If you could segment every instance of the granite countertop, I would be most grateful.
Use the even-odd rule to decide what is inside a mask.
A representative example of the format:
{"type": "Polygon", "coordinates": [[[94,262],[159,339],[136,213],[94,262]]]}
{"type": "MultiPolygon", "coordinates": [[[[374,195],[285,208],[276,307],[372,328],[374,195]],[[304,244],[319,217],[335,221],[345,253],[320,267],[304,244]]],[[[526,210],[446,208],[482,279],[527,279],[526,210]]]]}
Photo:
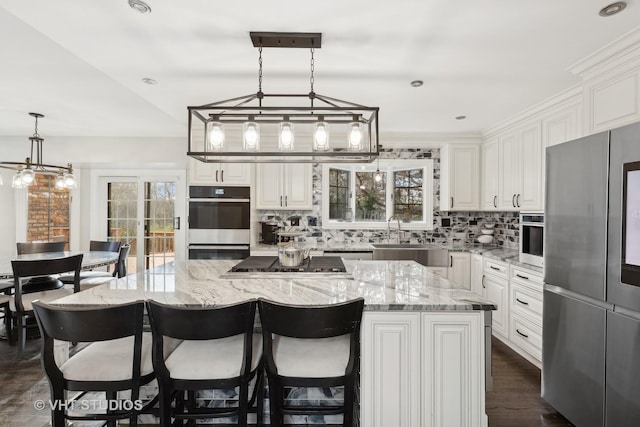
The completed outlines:
{"type": "Polygon", "coordinates": [[[127,276],[58,300],[55,304],[72,305],[110,305],[139,300],[152,299],[163,303],[177,305],[215,305],[235,303],[252,298],[265,298],[285,303],[314,305],[337,303],[359,297],[365,298],[365,310],[372,311],[404,310],[409,311],[445,311],[496,310],[496,305],[469,290],[455,288],[453,283],[432,273],[415,261],[363,261],[345,260],[345,266],[353,278],[298,278],[295,273],[283,273],[282,278],[235,279],[221,278],[237,261],[219,260],[189,260],[184,267],[157,273],[149,272],[136,276],[127,276]]]}

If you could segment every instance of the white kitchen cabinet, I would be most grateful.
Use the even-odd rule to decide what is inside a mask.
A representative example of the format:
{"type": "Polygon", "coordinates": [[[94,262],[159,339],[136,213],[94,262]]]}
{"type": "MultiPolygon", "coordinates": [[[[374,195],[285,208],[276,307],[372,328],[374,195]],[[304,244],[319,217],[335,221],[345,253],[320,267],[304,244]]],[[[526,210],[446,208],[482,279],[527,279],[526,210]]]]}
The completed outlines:
{"type": "Polygon", "coordinates": [[[251,185],[251,165],[243,163],[205,163],[189,157],[189,169],[188,173],[190,185],[227,185],[232,186],[247,185],[251,185]]]}
{"type": "Polygon", "coordinates": [[[258,164],[256,168],[256,209],[262,209],[285,210],[312,210],[312,179],[313,175],[312,164],[304,163],[299,164],[293,163],[282,164],[274,163],[268,163],[264,164],[258,164]]]}
{"type": "Polygon", "coordinates": [[[492,320],[492,330],[493,334],[499,337],[504,341],[508,341],[509,323],[508,324],[509,314],[509,290],[508,265],[502,262],[485,258],[483,261],[483,276],[482,280],[483,292],[483,297],[489,300],[497,306],[497,310],[493,311],[492,320]]]}
{"type": "Polygon", "coordinates": [[[361,426],[380,427],[396,426],[401,427],[421,426],[420,367],[422,363],[420,343],[420,313],[366,312],[363,314],[362,331],[361,372],[361,383],[360,390],[362,402],[361,426]]]}
{"type": "Polygon", "coordinates": [[[462,210],[467,211],[478,210],[480,205],[479,171],[480,157],[480,146],[477,144],[448,144],[441,149],[440,154],[440,210],[444,211],[455,210],[462,210]]]}
{"type": "Polygon", "coordinates": [[[483,259],[481,255],[477,254],[471,254],[470,263],[470,283],[471,291],[479,295],[483,294],[482,280],[483,276],[483,259]]]}
{"type": "Polygon", "coordinates": [[[518,266],[510,266],[510,315],[509,346],[535,365],[541,368],[542,360],[542,327],[543,305],[543,279],[541,274],[518,266]]]}
{"type": "Polygon", "coordinates": [[[540,121],[510,132],[503,135],[499,138],[499,209],[504,210],[540,210],[542,206],[542,193],[543,179],[542,160],[543,152],[540,128],[540,121]]]}
{"type": "Polygon", "coordinates": [[[486,210],[497,210],[499,206],[498,200],[499,196],[499,147],[497,139],[489,140],[482,144],[481,151],[482,196],[481,201],[481,209],[486,210]]]}
{"type": "MultiPolygon", "coordinates": [[[[422,376],[422,426],[446,427],[453,426],[487,426],[484,404],[484,372],[485,366],[483,312],[476,312],[465,315],[446,313],[422,313],[422,359],[428,362],[423,365],[422,376]]],[[[389,426],[398,424],[383,424],[389,426]]]]}
{"type": "Polygon", "coordinates": [[[447,276],[450,282],[454,283],[457,287],[468,290],[471,289],[470,282],[470,268],[471,266],[470,253],[466,252],[449,252],[450,262],[447,276]]]}
{"type": "Polygon", "coordinates": [[[484,331],[482,310],[452,313],[432,312],[364,312],[362,327],[361,373],[361,425],[371,427],[483,426],[487,425],[484,402],[484,331]]]}

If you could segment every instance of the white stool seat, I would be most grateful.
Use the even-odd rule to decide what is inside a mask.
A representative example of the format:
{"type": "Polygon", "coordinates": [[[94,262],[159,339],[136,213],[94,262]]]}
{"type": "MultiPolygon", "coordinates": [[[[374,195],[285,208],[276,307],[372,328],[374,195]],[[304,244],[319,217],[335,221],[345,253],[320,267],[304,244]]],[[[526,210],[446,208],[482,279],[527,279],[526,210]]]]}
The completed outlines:
{"type": "MultiPolygon", "coordinates": [[[[92,343],[69,359],[60,367],[65,379],[80,381],[118,381],[132,378],[134,336],[119,339],[92,343]]],[[[141,356],[141,376],[153,373],[152,358],[152,338],[150,333],[143,333],[141,356]]]]}
{"type": "Polygon", "coordinates": [[[300,339],[275,335],[273,341],[273,348],[274,360],[278,369],[278,374],[282,376],[312,378],[338,377],[345,375],[350,353],[350,335],[344,335],[330,338],[312,339],[300,339]]]}
{"type": "MultiPolygon", "coordinates": [[[[171,378],[176,379],[202,380],[215,378],[219,379],[230,378],[239,376],[243,361],[244,334],[230,337],[212,340],[185,340],[176,348],[166,360],[165,364],[170,373],[171,378]]],[[[253,338],[251,371],[255,370],[261,358],[262,352],[262,336],[254,333],[253,338]]]]}

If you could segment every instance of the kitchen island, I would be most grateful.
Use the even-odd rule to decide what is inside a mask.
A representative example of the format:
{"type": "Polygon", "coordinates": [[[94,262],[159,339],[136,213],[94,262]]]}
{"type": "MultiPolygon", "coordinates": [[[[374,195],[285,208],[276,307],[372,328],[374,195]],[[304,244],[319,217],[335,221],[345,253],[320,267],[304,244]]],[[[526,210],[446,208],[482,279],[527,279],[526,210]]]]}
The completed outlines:
{"type": "Polygon", "coordinates": [[[184,305],[215,305],[235,303],[253,298],[264,298],[284,303],[313,305],[336,303],[359,297],[366,299],[362,327],[362,350],[360,392],[361,425],[369,427],[399,426],[486,426],[485,401],[485,314],[496,308],[492,303],[469,291],[456,288],[454,284],[430,272],[422,266],[412,261],[344,261],[351,279],[322,274],[316,277],[300,276],[295,273],[284,273],[278,278],[229,278],[227,271],[238,261],[191,261],[172,269],[170,264],[160,271],[148,271],[137,276],[130,276],[57,300],[60,305],[109,305],[138,300],[152,299],[165,304],[184,305]]]}

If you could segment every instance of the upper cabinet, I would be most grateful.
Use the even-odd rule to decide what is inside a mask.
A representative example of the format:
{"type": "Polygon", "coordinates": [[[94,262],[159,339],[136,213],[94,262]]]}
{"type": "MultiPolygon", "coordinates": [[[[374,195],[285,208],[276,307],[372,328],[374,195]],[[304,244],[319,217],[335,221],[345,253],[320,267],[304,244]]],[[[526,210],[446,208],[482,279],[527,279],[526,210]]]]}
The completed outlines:
{"type": "Polygon", "coordinates": [[[282,164],[278,163],[266,163],[256,165],[256,209],[288,210],[311,210],[313,205],[312,201],[313,173],[312,164],[306,163],[299,164],[293,163],[282,164]]]}
{"type": "Polygon", "coordinates": [[[441,149],[440,155],[441,159],[440,170],[440,211],[467,211],[478,210],[480,206],[479,172],[480,154],[480,146],[477,144],[448,144],[441,149]]]}
{"type": "Polygon", "coordinates": [[[243,163],[205,163],[189,157],[189,169],[188,173],[190,185],[210,185],[247,186],[251,185],[251,165],[243,163]]]}
{"type": "Polygon", "coordinates": [[[497,210],[499,206],[499,145],[497,139],[485,141],[482,146],[481,166],[482,174],[482,190],[481,209],[486,210],[497,210]]]}

